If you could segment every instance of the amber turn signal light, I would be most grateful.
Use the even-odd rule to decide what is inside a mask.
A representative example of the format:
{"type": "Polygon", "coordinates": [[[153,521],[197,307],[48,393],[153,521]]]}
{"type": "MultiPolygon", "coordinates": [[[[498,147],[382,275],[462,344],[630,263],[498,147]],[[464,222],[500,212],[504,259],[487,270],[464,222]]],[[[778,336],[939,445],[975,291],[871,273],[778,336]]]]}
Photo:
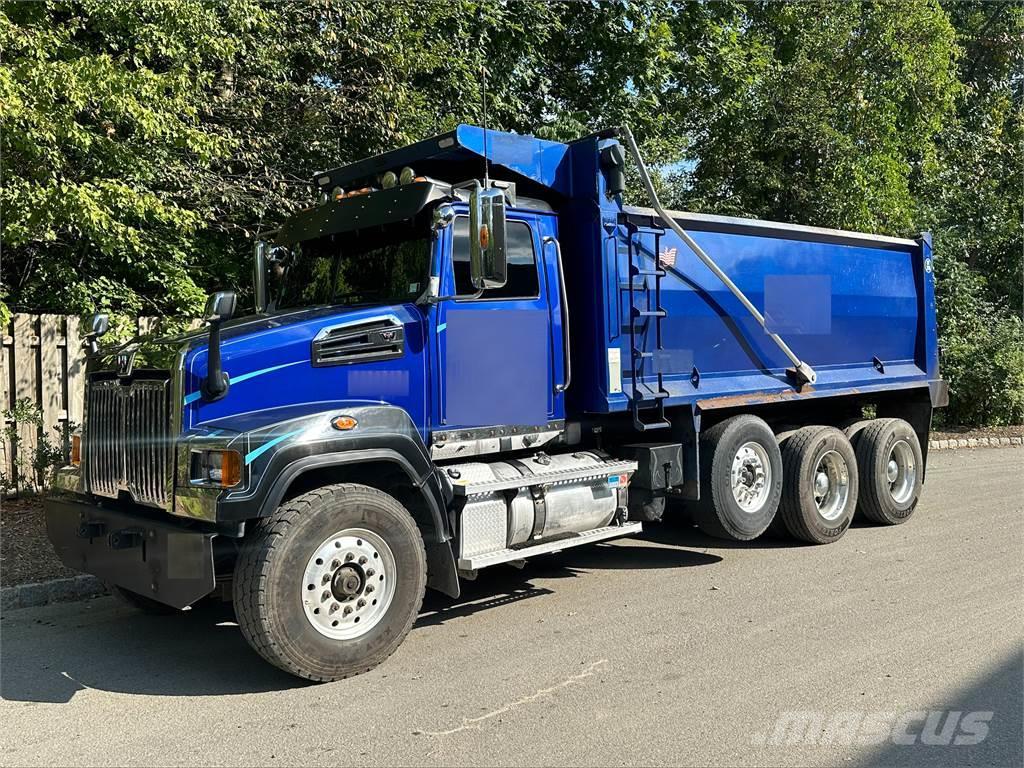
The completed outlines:
{"type": "Polygon", "coordinates": [[[71,436],[70,461],[71,465],[78,467],[81,463],[81,436],[76,434],[71,436]]]}
{"type": "Polygon", "coordinates": [[[241,481],[242,471],[242,461],[241,456],[238,452],[231,450],[207,450],[192,452],[191,473],[191,479],[195,482],[227,488],[235,486],[241,481]]]}
{"type": "Polygon", "coordinates": [[[357,422],[352,416],[342,415],[332,419],[331,424],[334,429],[341,431],[348,431],[355,428],[357,426],[357,422]]]}

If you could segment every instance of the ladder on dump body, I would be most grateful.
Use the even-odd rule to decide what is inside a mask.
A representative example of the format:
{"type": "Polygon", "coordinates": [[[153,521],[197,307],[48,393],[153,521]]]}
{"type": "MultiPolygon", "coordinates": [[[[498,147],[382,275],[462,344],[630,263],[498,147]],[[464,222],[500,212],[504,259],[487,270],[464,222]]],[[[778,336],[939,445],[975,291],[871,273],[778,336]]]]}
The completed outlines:
{"type": "Polygon", "coordinates": [[[665,416],[665,400],[670,394],[664,387],[662,321],[668,313],[661,305],[661,279],[667,274],[659,260],[661,236],[665,233],[663,229],[628,224],[629,270],[628,292],[629,300],[630,380],[630,405],[634,427],[640,432],[672,426],[665,416]],[[653,236],[652,266],[646,266],[640,236],[653,236]],[[645,331],[650,333],[652,320],[654,335],[654,350],[646,352],[639,335],[645,331]],[[656,388],[644,382],[642,378],[645,368],[656,376],[656,388]],[[651,420],[645,421],[642,414],[654,412],[651,420]],[[635,284],[638,277],[641,281],[640,285],[635,284]]]}

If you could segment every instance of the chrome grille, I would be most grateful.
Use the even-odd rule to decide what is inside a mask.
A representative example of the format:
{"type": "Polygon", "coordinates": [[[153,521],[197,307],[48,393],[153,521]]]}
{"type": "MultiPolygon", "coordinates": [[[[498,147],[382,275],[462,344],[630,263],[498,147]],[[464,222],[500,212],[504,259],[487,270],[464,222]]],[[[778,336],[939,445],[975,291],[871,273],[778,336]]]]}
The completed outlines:
{"type": "Polygon", "coordinates": [[[84,443],[84,461],[91,493],[116,498],[121,490],[127,490],[136,502],[167,508],[170,502],[169,494],[173,457],[170,424],[169,384],[167,380],[137,380],[125,385],[116,380],[96,380],[89,383],[89,395],[83,435],[84,443]]]}

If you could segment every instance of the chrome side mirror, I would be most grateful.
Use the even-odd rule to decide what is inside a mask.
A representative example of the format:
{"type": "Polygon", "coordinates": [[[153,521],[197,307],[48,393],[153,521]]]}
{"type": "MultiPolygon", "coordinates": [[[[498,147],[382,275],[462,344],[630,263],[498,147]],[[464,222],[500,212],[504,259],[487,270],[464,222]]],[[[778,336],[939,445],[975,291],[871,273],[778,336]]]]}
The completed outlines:
{"type": "Polygon", "coordinates": [[[506,226],[506,200],[503,190],[494,188],[484,189],[477,183],[471,188],[469,201],[470,217],[470,269],[472,283],[477,290],[503,287],[507,281],[506,226]]]}
{"type": "Polygon", "coordinates": [[[266,273],[268,249],[268,243],[263,240],[257,240],[254,246],[253,270],[255,309],[257,314],[264,312],[267,306],[266,285],[266,273]]]}
{"type": "Polygon", "coordinates": [[[205,309],[205,320],[212,325],[217,324],[230,319],[234,316],[237,298],[235,292],[231,291],[221,291],[210,294],[205,309]]]}

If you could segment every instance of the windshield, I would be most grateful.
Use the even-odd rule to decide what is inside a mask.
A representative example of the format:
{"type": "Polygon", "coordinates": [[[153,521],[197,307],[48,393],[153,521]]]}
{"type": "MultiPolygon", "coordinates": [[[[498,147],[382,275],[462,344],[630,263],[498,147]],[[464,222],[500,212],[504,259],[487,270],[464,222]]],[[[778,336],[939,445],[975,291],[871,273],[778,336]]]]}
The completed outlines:
{"type": "Polygon", "coordinates": [[[348,232],[299,243],[284,258],[270,265],[268,283],[268,308],[272,311],[308,306],[325,305],[385,304],[415,301],[426,287],[430,267],[432,236],[419,227],[390,225],[386,230],[348,232]]]}

